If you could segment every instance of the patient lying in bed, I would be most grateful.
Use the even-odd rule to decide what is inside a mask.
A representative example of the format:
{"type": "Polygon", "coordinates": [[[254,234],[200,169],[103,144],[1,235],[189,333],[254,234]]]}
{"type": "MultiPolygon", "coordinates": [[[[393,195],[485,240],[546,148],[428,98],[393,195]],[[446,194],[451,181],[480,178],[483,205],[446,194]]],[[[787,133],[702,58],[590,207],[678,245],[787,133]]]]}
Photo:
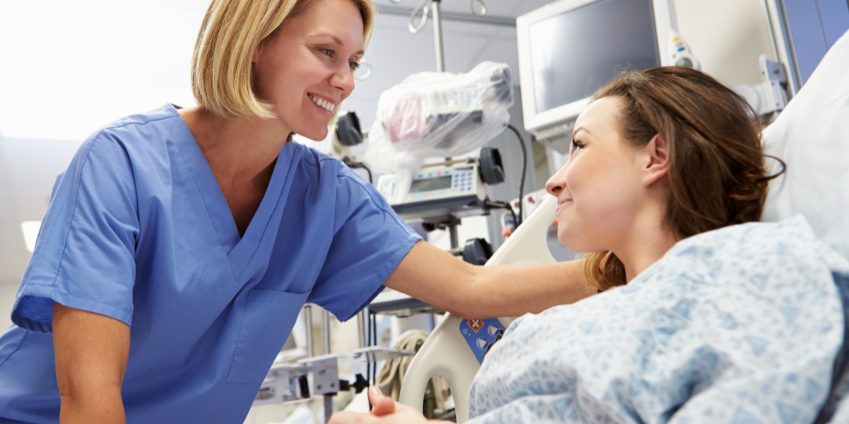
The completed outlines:
{"type": "MultiPolygon", "coordinates": [[[[488,354],[472,386],[470,397],[471,423],[533,422],[808,422],[830,419],[844,390],[839,378],[844,364],[845,308],[849,271],[849,263],[815,237],[803,217],[772,224],[759,223],[769,180],[758,130],[743,100],[707,75],[684,68],[661,68],[622,75],[600,90],[575,123],[570,161],[548,181],[546,188],[557,200],[558,237],[574,251],[595,252],[585,258],[587,282],[601,294],[516,320],[488,354]]],[[[402,405],[374,396],[375,408],[371,415],[336,414],[330,422],[412,422],[425,420],[402,405]]]]}
{"type": "Polygon", "coordinates": [[[513,323],[485,359],[471,389],[470,404],[471,422],[513,423],[580,422],[803,423],[830,416],[830,406],[822,408],[831,392],[832,373],[844,342],[844,306],[841,302],[849,283],[849,263],[817,239],[801,217],[776,224],[757,223],[730,227],[682,240],[627,285],[570,305],[552,308],[540,314],[526,316],[513,323]]]}

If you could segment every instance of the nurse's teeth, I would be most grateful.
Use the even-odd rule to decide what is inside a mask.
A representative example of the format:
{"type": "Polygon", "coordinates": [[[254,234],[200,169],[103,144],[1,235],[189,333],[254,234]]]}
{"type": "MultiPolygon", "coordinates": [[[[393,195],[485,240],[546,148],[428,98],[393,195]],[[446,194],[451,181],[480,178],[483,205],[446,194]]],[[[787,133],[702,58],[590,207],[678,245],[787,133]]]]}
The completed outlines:
{"type": "Polygon", "coordinates": [[[335,108],[335,105],[323,99],[317,97],[311,96],[308,97],[317,105],[329,111],[329,112],[333,112],[335,108]]]}

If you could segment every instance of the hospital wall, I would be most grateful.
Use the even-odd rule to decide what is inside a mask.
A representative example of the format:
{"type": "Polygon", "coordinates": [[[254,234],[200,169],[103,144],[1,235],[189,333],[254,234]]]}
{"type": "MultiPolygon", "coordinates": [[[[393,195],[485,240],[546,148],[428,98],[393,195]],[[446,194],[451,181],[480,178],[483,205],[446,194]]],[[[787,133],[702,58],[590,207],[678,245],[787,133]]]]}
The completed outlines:
{"type": "Polygon", "coordinates": [[[11,325],[11,320],[10,316],[11,312],[11,308],[13,304],[17,290],[17,284],[9,282],[0,282],[0,333],[11,325]]]}
{"type": "Polygon", "coordinates": [[[710,1],[696,0],[674,0],[674,6],[678,30],[702,65],[702,70],[710,74],[722,82],[732,87],[739,84],[756,84],[761,81],[758,59],[759,54],[766,54],[769,59],[776,60],[777,56],[774,46],[767,8],[764,0],[714,0],[710,1]]]}

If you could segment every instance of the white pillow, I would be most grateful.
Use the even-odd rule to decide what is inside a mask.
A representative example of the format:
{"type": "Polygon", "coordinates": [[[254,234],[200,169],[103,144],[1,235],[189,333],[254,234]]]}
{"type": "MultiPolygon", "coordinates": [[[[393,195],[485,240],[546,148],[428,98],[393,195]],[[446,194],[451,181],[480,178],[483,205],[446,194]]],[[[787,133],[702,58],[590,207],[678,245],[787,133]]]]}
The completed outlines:
{"type": "MultiPolygon", "coordinates": [[[[800,213],[805,217],[818,237],[840,253],[843,257],[849,258],[849,32],[846,32],[828,51],[803,87],[776,119],[763,133],[766,153],[781,158],[787,165],[787,171],[783,176],[771,181],[762,221],[777,221],[800,213]]],[[[772,160],[766,158],[768,170],[776,171],[780,167],[772,160]]]]}

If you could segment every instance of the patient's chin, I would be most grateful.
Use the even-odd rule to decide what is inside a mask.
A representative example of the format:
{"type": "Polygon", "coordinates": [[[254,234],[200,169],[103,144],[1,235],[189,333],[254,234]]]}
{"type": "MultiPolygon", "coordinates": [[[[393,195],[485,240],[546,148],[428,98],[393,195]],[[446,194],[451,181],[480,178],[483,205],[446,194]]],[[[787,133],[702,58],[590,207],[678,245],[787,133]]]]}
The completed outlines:
{"type": "Polygon", "coordinates": [[[585,253],[595,251],[591,245],[587,241],[575,234],[571,234],[563,228],[558,228],[558,239],[560,243],[572,252],[581,253],[585,253]]]}

